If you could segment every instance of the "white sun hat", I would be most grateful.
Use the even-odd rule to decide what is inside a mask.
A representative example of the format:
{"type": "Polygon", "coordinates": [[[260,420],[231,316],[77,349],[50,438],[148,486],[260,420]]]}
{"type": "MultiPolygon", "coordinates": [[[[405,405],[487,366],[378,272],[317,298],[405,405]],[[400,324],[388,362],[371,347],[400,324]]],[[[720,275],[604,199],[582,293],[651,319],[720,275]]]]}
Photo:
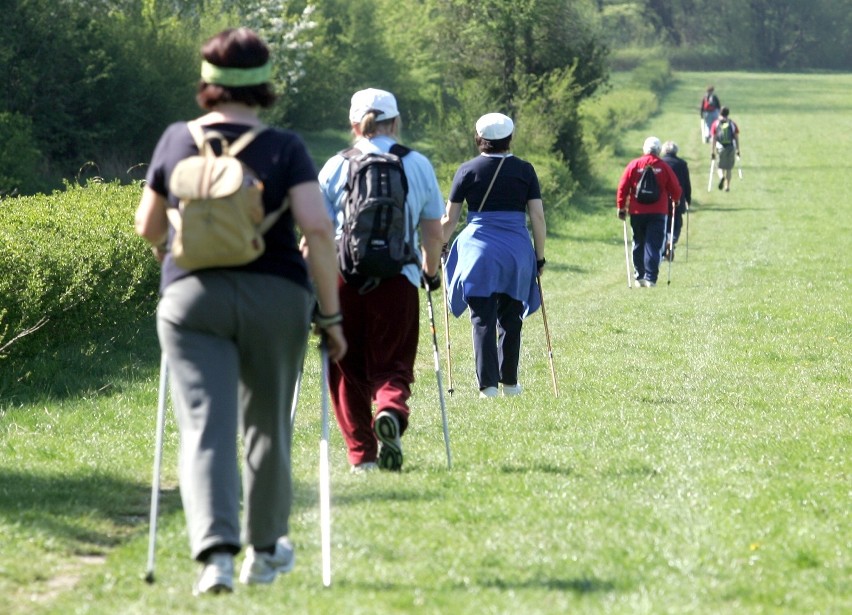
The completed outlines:
{"type": "Polygon", "coordinates": [[[489,113],[479,118],[475,126],[477,135],[484,139],[491,140],[498,140],[503,139],[511,135],[514,130],[514,125],[512,119],[505,115],[500,113],[489,113]]]}

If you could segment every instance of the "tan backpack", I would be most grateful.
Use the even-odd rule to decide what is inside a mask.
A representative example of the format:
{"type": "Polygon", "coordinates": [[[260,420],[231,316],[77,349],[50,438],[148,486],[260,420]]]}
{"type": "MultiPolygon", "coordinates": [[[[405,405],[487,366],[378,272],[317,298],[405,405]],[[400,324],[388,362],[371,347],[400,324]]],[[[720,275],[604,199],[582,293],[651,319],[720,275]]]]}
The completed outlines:
{"type": "Polygon", "coordinates": [[[251,168],[235,157],[267,128],[262,125],[252,128],[229,145],[224,136],[216,131],[204,132],[200,124],[189,122],[188,127],[198,148],[199,154],[182,159],[176,166],[170,178],[169,189],[179,200],[179,208],[167,208],[168,217],[174,229],[171,247],[172,258],[179,267],[189,270],[244,265],[258,258],[265,250],[263,235],[288,207],[286,199],[279,209],[265,216],[262,200],[263,185],[251,168]],[[221,143],[221,154],[217,156],[212,146],[215,139],[221,143]]]}

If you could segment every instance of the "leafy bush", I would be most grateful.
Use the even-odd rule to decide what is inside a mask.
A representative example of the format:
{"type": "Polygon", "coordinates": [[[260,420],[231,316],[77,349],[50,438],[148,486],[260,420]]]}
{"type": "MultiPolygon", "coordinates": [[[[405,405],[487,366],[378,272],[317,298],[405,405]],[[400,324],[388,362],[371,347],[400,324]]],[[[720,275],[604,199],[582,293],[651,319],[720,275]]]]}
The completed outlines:
{"type": "Polygon", "coordinates": [[[673,75],[668,61],[655,59],[642,64],[628,74],[615,80],[620,84],[608,91],[583,101],[580,106],[580,113],[582,120],[584,149],[590,154],[592,167],[599,169],[610,162],[620,142],[623,131],[640,125],[657,112],[661,97],[673,82],[673,75]]]}
{"type": "Polygon", "coordinates": [[[50,344],[71,339],[83,339],[95,330],[114,325],[130,317],[153,312],[159,269],[142,240],[134,234],[132,219],[140,194],[139,185],[121,186],[116,183],[93,183],[85,187],[66,185],[66,190],[52,194],[3,200],[0,204],[0,356],[12,353],[32,353],[50,344]]]}
{"type": "Polygon", "coordinates": [[[43,187],[41,180],[43,165],[42,157],[34,139],[31,120],[25,116],[17,113],[0,112],[0,143],[4,144],[0,152],[0,195],[13,194],[22,190],[24,186],[37,187],[43,187]]]}
{"type": "Polygon", "coordinates": [[[631,81],[633,85],[639,88],[647,89],[658,95],[663,94],[671,84],[673,77],[672,71],[669,62],[664,59],[655,59],[645,61],[634,69],[631,73],[631,81]]]}

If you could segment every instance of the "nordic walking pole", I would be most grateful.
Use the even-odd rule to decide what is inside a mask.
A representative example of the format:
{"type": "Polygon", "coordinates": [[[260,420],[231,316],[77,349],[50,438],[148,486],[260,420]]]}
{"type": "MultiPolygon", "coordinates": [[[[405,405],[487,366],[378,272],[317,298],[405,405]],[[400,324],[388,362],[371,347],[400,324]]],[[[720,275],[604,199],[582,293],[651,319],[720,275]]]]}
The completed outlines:
{"type": "Polygon", "coordinates": [[[447,414],[441,374],[436,331],[431,293],[427,286],[427,301],[433,344],[433,352],[435,369],[442,415],[443,432],[447,459],[448,469],[452,469],[452,461],[450,445],[447,414]]]}
{"type": "Polygon", "coordinates": [[[628,244],[627,228],[626,219],[623,219],[623,229],[625,253],[626,264],[627,278],[627,282],[628,288],[632,288],[632,278],[630,268],[630,258],[628,244]]]}
{"type": "Polygon", "coordinates": [[[150,584],[154,583],[155,553],[160,487],[160,478],[163,449],[167,397],[168,369],[166,355],[162,353],[161,358],[157,414],[156,423],[155,450],[151,496],[148,555],[147,566],[145,581],[150,584]]]}
{"type": "Polygon", "coordinates": [[[672,201],[672,210],[670,232],[668,240],[668,246],[669,257],[668,262],[668,275],[667,286],[671,285],[671,280],[672,264],[674,256],[674,246],[673,235],[676,210],[676,205],[672,201]]]}
{"type": "Polygon", "coordinates": [[[707,191],[710,192],[712,191],[712,187],[716,162],[715,157],[711,159],[710,173],[709,175],[707,191]]]}
{"type": "Polygon", "coordinates": [[[543,321],[545,331],[552,381],[554,392],[554,397],[559,398],[557,381],[554,363],[551,341],[546,313],[540,274],[536,274],[536,279],[540,297],[543,321]]]}
{"type": "Polygon", "coordinates": [[[294,428],[297,406],[303,372],[303,368],[301,368],[297,376],[297,379],[295,385],[293,397],[291,404],[290,419],[291,435],[294,428]]]}
{"type": "Polygon", "coordinates": [[[295,384],[293,398],[291,404],[290,420],[291,434],[292,435],[294,428],[298,401],[304,369],[304,364],[305,356],[304,353],[295,384]]]}
{"type": "Polygon", "coordinates": [[[686,249],[685,260],[689,261],[688,260],[689,236],[689,203],[687,202],[685,203],[686,209],[686,249]]]}
{"type": "Polygon", "coordinates": [[[321,432],[319,470],[320,518],[322,566],[322,580],[324,587],[329,587],[331,583],[331,529],[330,506],[330,475],[328,446],[329,434],[329,378],[328,351],[324,337],[320,343],[321,359],[321,432]]]}
{"type": "Polygon", "coordinates": [[[454,391],[452,376],[451,349],[449,323],[449,292],[447,283],[448,281],[446,273],[446,261],[442,254],[441,261],[441,265],[444,289],[443,294],[445,313],[445,334],[447,354],[446,358],[447,360],[448,386],[447,391],[451,397],[454,391]]]}

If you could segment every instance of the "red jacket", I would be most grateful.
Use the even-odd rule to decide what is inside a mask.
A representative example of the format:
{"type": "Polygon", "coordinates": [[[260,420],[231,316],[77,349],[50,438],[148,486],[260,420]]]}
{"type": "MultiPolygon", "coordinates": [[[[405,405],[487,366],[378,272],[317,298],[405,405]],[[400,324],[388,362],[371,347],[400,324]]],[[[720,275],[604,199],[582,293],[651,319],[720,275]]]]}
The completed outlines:
{"type": "Polygon", "coordinates": [[[647,154],[630,162],[626,167],[619,181],[616,200],[617,209],[622,209],[629,203],[628,212],[631,216],[638,214],[669,214],[669,199],[676,203],[680,201],[682,190],[678,180],[671,167],[654,154],[647,154]],[[643,169],[650,164],[654,169],[655,175],[660,191],[660,198],[654,204],[641,204],[636,201],[634,194],[643,169]]]}

